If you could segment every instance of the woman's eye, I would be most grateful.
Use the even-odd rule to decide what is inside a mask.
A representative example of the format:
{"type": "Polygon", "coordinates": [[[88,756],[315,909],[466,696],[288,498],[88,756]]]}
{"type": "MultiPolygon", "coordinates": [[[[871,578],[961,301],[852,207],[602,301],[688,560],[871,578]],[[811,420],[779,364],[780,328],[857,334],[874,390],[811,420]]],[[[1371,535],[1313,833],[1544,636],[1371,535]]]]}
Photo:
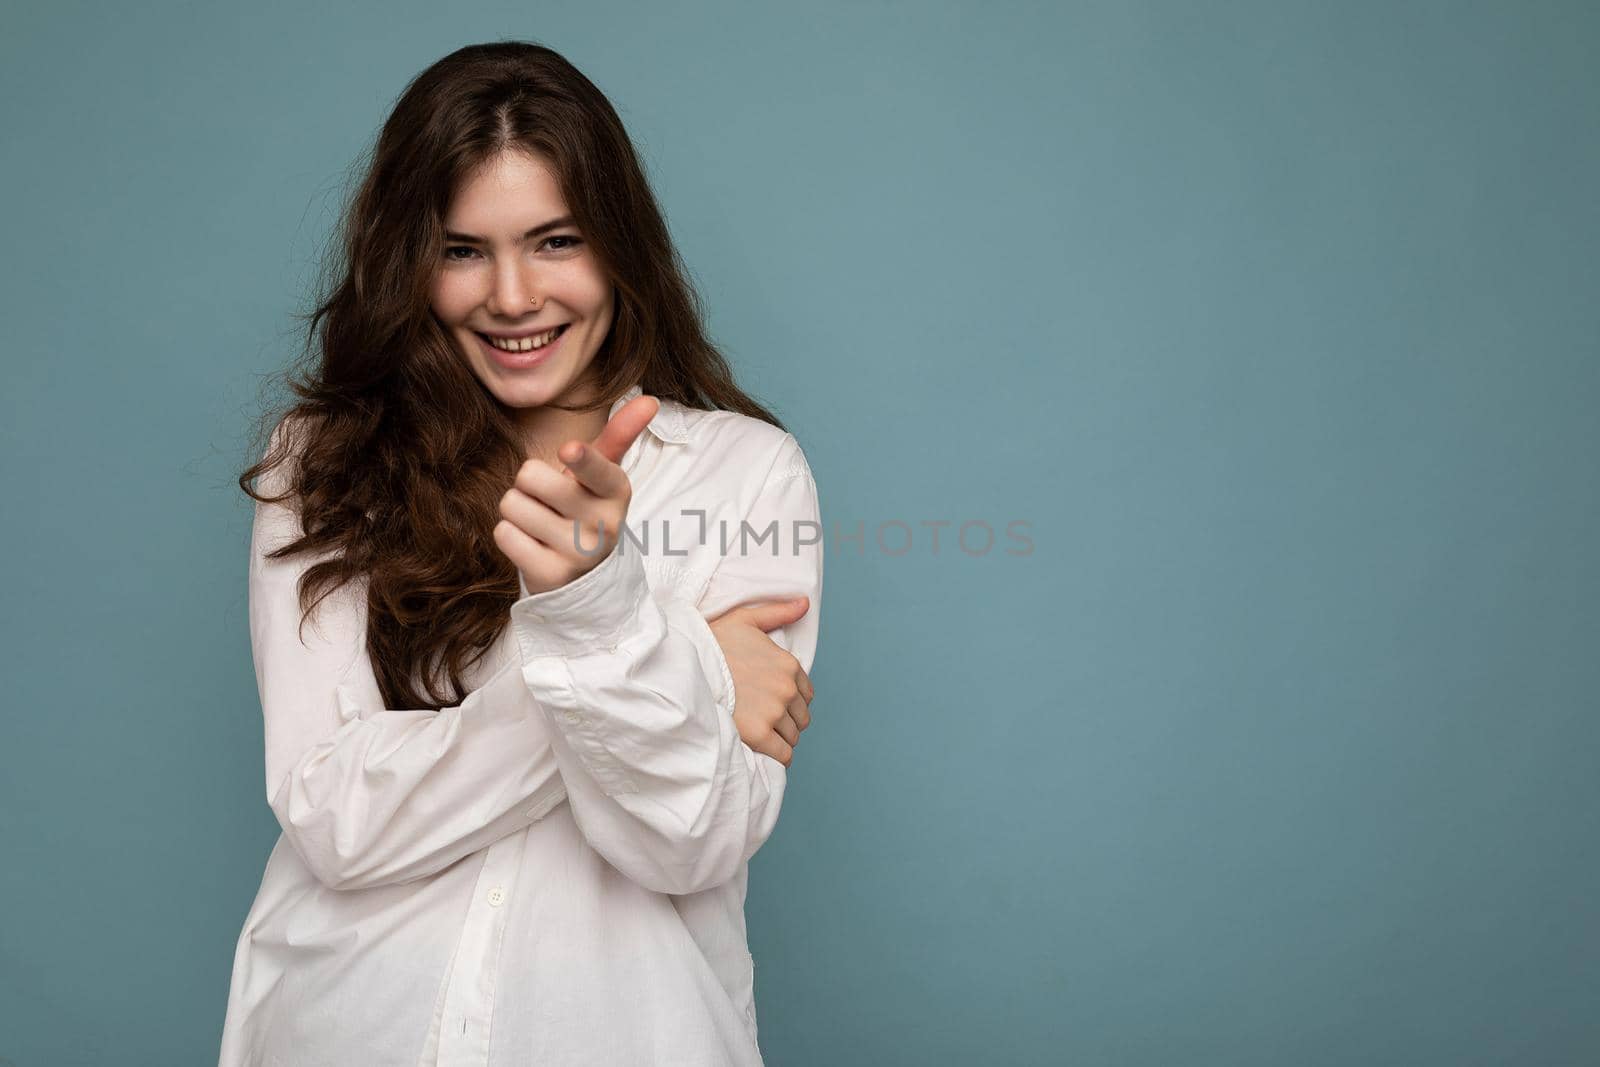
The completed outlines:
{"type": "MultiPolygon", "coordinates": [[[[470,246],[458,246],[447,246],[443,253],[444,258],[451,262],[463,262],[479,254],[477,250],[470,246]]],[[[581,238],[573,235],[556,235],[546,239],[544,244],[549,245],[553,242],[567,242],[556,246],[551,250],[560,252],[572,250],[583,243],[581,238]]]]}
{"type": "MultiPolygon", "coordinates": [[[[478,254],[478,250],[469,245],[450,245],[445,250],[445,259],[451,262],[463,262],[478,254]]],[[[565,245],[556,245],[553,251],[570,251],[584,243],[584,238],[574,237],[570,234],[558,234],[553,237],[545,237],[544,242],[547,246],[551,242],[566,242],[565,245]]]]}

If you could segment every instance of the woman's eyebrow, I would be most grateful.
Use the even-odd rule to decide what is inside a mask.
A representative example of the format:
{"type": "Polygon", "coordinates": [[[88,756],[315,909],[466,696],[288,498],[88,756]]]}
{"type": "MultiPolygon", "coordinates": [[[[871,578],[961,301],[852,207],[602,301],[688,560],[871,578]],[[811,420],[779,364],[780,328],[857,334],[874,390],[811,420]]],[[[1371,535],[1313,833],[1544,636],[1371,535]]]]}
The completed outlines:
{"type": "MultiPolygon", "coordinates": [[[[527,231],[523,236],[523,240],[531,239],[539,236],[550,230],[573,224],[575,220],[570,214],[541,224],[527,231]]],[[[460,242],[481,244],[488,243],[485,239],[477,236],[447,230],[445,236],[447,240],[460,242]]]]}

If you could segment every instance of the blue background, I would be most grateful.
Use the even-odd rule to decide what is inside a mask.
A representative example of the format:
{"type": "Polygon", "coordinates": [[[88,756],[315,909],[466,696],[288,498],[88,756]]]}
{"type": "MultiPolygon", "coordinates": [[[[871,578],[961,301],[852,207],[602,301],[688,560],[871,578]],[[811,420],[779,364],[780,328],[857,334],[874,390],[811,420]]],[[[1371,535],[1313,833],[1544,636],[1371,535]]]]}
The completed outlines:
{"type": "Polygon", "coordinates": [[[791,423],[818,474],[825,520],[861,542],[829,538],[814,708],[778,832],[753,863],[749,911],[763,1042],[770,1064],[1575,1064],[1600,1062],[1600,612],[1600,419],[1600,8],[1582,3],[585,3],[48,4],[8,9],[0,56],[5,235],[5,707],[0,773],[0,1059],[19,1065],[214,1063],[234,942],[273,840],[245,612],[249,504],[235,488],[264,381],[299,345],[295,324],[351,164],[408,78],[463,43],[522,36],[560,49],[612,97],[634,135],[740,379],[791,423]],[[953,540],[960,522],[989,523],[995,548],[968,555],[953,540]],[[1026,521],[1030,555],[1003,530],[1026,521]]]}

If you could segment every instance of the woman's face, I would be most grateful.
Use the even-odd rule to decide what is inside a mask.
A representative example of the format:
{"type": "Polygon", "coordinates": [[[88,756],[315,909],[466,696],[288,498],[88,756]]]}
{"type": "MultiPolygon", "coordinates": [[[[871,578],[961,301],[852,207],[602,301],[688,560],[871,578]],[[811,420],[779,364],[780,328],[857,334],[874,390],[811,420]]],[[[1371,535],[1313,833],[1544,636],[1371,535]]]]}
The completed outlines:
{"type": "Polygon", "coordinates": [[[446,244],[431,285],[431,308],[463,353],[477,378],[503,403],[515,409],[537,408],[551,402],[575,403],[585,401],[585,374],[612,325],[614,290],[574,223],[564,221],[569,214],[554,174],[543,162],[522,152],[508,152],[486,162],[458,188],[445,218],[446,244]],[[542,348],[509,353],[492,347],[488,336],[545,341],[545,331],[563,325],[566,329],[542,348]]]}

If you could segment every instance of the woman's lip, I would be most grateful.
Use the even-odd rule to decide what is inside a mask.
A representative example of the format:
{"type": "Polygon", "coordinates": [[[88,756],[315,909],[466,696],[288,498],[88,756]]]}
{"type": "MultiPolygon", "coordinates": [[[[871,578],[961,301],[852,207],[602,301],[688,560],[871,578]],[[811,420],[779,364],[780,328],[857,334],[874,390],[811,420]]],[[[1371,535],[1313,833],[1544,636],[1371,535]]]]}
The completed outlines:
{"type": "Polygon", "coordinates": [[[495,334],[491,331],[474,331],[482,336],[495,338],[501,340],[521,340],[542,335],[553,330],[561,329],[571,324],[568,323],[560,323],[553,326],[547,326],[514,334],[495,334]]]}
{"type": "Polygon", "coordinates": [[[564,324],[556,338],[541,348],[527,352],[515,353],[498,348],[488,342],[485,336],[474,331],[475,336],[484,352],[499,365],[508,369],[525,369],[542,364],[563,342],[571,324],[564,324]]]}

